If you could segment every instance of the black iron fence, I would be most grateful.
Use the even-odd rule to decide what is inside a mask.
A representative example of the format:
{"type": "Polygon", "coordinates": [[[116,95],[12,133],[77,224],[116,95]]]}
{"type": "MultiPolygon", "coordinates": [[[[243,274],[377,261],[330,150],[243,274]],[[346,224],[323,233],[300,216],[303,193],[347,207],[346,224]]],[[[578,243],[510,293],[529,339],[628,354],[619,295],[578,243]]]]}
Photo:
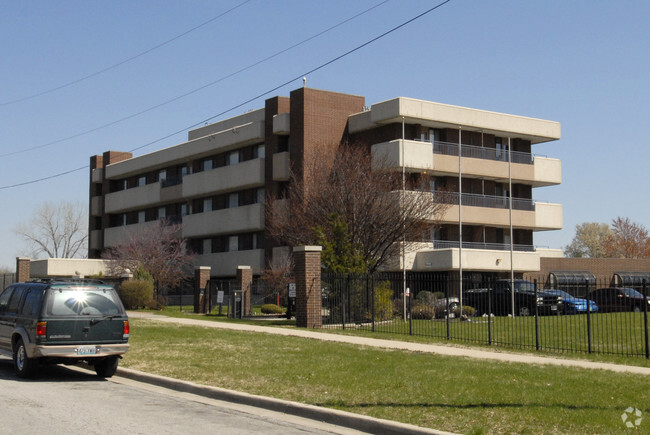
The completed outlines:
{"type": "Polygon", "coordinates": [[[363,276],[324,274],[322,278],[322,315],[324,328],[362,329],[380,333],[417,335],[492,345],[534,349],[541,351],[598,353],[650,358],[648,319],[650,304],[647,281],[633,287],[611,287],[609,281],[601,283],[579,282],[552,287],[547,280],[515,280],[469,275],[461,281],[444,274],[411,274],[392,273],[363,276]]]}
{"type": "Polygon", "coordinates": [[[1,290],[16,282],[16,274],[10,273],[12,274],[0,274],[0,290],[1,290]]]}

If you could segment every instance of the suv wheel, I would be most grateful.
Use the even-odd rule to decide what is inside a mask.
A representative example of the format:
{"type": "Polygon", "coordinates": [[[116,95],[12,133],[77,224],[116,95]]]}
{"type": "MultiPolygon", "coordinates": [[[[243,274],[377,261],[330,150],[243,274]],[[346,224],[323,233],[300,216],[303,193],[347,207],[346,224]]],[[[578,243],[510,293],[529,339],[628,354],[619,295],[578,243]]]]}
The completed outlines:
{"type": "Polygon", "coordinates": [[[531,312],[529,308],[525,306],[521,306],[519,310],[519,316],[530,316],[531,312]]]}
{"type": "Polygon", "coordinates": [[[38,362],[34,359],[28,358],[25,346],[23,340],[19,339],[14,350],[13,357],[14,365],[14,369],[17,376],[21,378],[28,378],[33,376],[36,370],[38,362]]]}
{"type": "Polygon", "coordinates": [[[110,356],[98,362],[94,365],[95,370],[98,376],[106,378],[111,377],[116,373],[118,365],[119,360],[119,356],[110,356]]]}

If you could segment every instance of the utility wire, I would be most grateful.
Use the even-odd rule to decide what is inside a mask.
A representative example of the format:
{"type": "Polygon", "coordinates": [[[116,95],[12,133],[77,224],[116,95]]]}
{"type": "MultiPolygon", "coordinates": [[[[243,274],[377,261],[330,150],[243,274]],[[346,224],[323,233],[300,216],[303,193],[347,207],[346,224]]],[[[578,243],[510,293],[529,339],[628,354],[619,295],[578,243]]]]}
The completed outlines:
{"type": "Polygon", "coordinates": [[[110,66],[90,74],[55,87],[40,92],[16,99],[0,103],[0,107],[6,106],[36,98],[48,94],[74,85],[109,71],[143,56],[175,41],[200,28],[224,16],[251,1],[252,0],[246,0],[241,3],[218,15],[174,37],[156,45],[146,50],[110,66]]]}
{"type": "Polygon", "coordinates": [[[183,94],[143,110],[88,130],[39,145],[10,152],[0,154],[0,157],[4,157],[11,156],[47,147],[83,136],[117,124],[136,117],[196,93],[261,64],[289,51],[314,39],[359,17],[386,3],[391,0],[385,0],[341,22],[284,49],[251,64],[216,80],[201,86],[183,94]]]}
{"type": "MultiPolygon", "coordinates": [[[[275,91],[309,74],[317,71],[361,49],[394,32],[441,7],[452,0],[445,0],[435,6],[368,41],[328,61],[285,82],[271,89],[226,110],[206,119],[143,145],[129,151],[132,152],[146,147],[193,128],[238,108],[275,91]]],[[[89,168],[87,164],[85,166],[54,175],[33,180],[6,186],[0,186],[0,190],[18,187],[44,181],[89,168]]]]}

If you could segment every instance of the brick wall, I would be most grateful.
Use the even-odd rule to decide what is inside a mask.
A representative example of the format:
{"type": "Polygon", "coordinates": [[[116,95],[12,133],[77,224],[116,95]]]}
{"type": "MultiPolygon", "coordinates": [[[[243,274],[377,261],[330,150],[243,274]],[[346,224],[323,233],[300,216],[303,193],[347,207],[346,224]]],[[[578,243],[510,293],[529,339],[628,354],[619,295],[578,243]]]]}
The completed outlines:
{"type": "Polygon", "coordinates": [[[319,246],[303,246],[293,248],[294,262],[294,270],[296,285],[296,323],[298,327],[313,328],[320,328],[322,325],[322,317],[321,308],[322,304],[321,295],[321,251],[323,249],[319,246]]]}

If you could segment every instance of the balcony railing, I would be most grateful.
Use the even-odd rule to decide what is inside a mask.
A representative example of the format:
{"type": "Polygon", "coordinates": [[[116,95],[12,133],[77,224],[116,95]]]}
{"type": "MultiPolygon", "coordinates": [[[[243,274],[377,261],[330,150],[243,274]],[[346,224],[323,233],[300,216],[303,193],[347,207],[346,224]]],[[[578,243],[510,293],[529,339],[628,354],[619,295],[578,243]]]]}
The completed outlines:
{"type": "MultiPolygon", "coordinates": [[[[511,246],[506,243],[496,243],[474,242],[463,242],[462,247],[464,249],[477,249],[488,250],[509,251],[511,246]]],[[[451,241],[433,240],[434,249],[442,249],[459,248],[460,244],[458,241],[451,241]]],[[[532,245],[513,244],[513,250],[519,252],[535,252],[535,247],[532,245]]]]}
{"type": "MultiPolygon", "coordinates": [[[[510,201],[509,197],[471,194],[462,194],[462,206],[486,207],[491,208],[509,209],[510,205],[510,201]]],[[[532,199],[516,198],[512,198],[512,210],[535,211],[535,204],[532,199]]],[[[449,204],[458,204],[458,192],[452,192],[441,195],[441,200],[449,204]]]]}
{"type": "MultiPolygon", "coordinates": [[[[507,150],[503,149],[490,148],[467,145],[461,145],[461,157],[508,162],[509,158],[507,150]]],[[[433,142],[433,153],[438,154],[454,156],[458,156],[458,144],[443,142],[433,142]]],[[[514,151],[510,153],[512,163],[527,164],[533,164],[534,160],[533,155],[529,153],[519,152],[514,151]]]]}

